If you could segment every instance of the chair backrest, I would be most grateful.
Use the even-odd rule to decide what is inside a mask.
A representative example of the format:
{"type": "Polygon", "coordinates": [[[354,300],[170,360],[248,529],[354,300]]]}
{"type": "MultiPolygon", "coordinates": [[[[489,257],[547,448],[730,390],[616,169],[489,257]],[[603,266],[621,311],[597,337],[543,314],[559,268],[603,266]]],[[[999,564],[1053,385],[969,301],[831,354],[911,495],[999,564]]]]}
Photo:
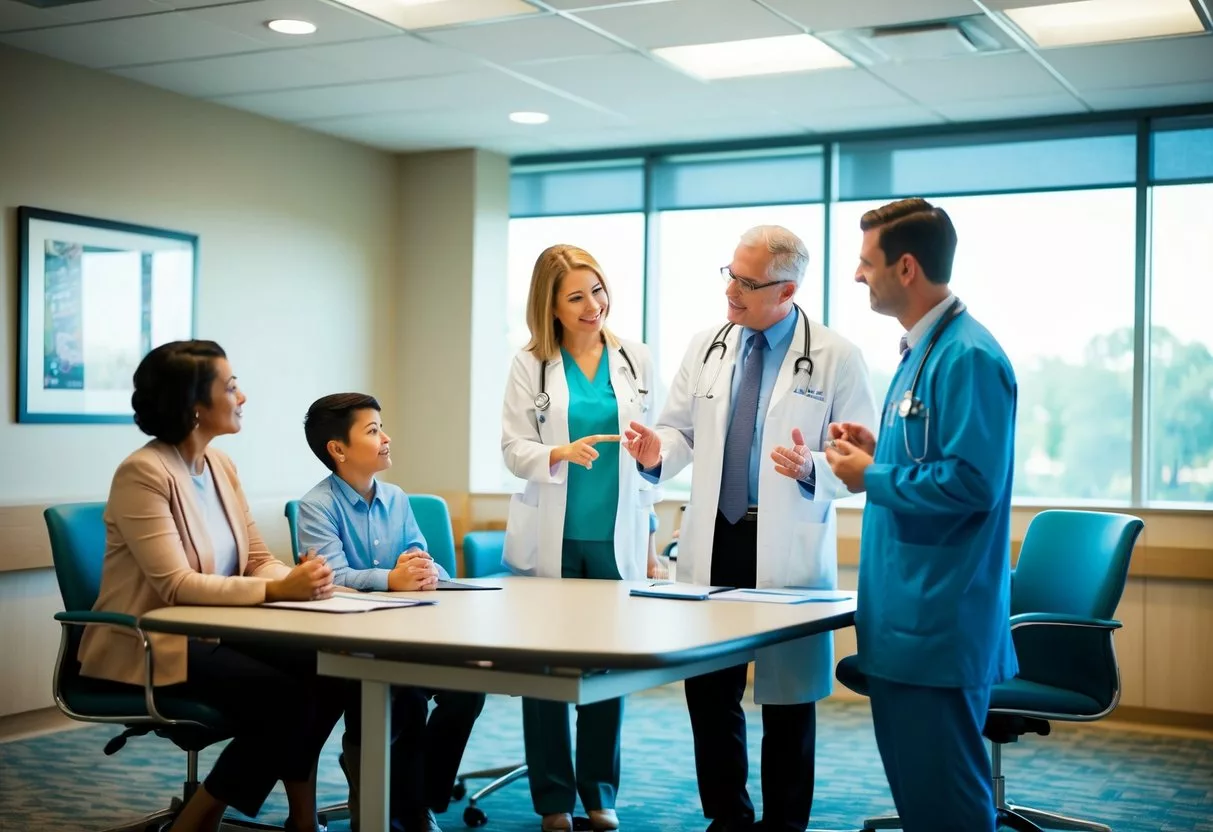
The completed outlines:
{"type": "Polygon", "coordinates": [[[88,502],[50,506],[43,513],[48,530],[55,572],[66,611],[73,612],[88,611],[93,608],[99,592],[105,549],[104,502],[88,502]]]}
{"type": "Polygon", "coordinates": [[[1075,510],[1048,510],[1035,516],[1026,532],[1012,582],[1011,613],[1044,612],[1107,619],[1112,619],[1124,590],[1134,545],[1144,525],[1141,519],[1126,514],[1075,510]]]}
{"type": "Polygon", "coordinates": [[[298,523],[298,512],[299,500],[290,500],[286,502],[284,512],[288,523],[290,535],[290,543],[294,562],[298,565],[300,558],[300,551],[298,533],[297,527],[298,523]]]}
{"type": "MultiPolygon", "coordinates": [[[[1132,550],[1144,524],[1138,517],[1115,513],[1051,509],[1034,517],[1027,530],[1012,579],[1011,614],[1048,613],[1108,620],[1113,619],[1126,582],[1132,550]]],[[[1027,626],[1013,631],[1020,678],[1084,694],[1104,709],[1113,707],[1119,698],[1120,678],[1110,631],[1081,627],[1027,626]]]]}
{"type": "Polygon", "coordinates": [[[419,527],[426,540],[428,551],[436,563],[442,566],[450,576],[456,577],[456,561],[454,537],[451,518],[447,504],[444,499],[435,495],[409,494],[410,504],[419,527]]]}
{"type": "MultiPolygon", "coordinates": [[[[440,497],[434,495],[414,494],[409,496],[410,505],[432,556],[453,578],[456,572],[456,562],[454,538],[451,519],[446,502],[440,497]]],[[[295,562],[299,563],[300,551],[298,532],[298,499],[286,502],[284,511],[290,531],[292,554],[295,562]]]]}

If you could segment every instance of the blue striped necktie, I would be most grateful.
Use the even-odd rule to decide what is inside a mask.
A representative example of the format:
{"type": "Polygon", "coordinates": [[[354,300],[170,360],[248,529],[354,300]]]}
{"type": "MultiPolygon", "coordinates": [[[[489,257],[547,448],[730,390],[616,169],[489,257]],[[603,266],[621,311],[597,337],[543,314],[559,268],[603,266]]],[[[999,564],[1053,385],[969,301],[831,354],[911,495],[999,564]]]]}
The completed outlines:
{"type": "Polygon", "coordinates": [[[755,429],[763,367],[763,352],[768,346],[764,333],[758,332],[750,336],[750,350],[745,361],[741,383],[728,431],[725,444],[721,486],[718,507],[729,523],[735,524],[743,517],[749,506],[749,462],[755,429]]]}

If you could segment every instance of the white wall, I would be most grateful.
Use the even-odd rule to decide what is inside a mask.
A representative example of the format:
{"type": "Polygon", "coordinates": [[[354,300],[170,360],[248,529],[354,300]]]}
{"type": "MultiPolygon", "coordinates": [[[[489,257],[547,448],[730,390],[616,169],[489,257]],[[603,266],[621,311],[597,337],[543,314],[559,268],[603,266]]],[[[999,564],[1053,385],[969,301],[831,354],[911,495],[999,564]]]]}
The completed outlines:
{"type": "MultiPolygon", "coordinates": [[[[395,295],[400,185],[394,156],[0,46],[0,282],[0,318],[5,328],[0,374],[0,506],[104,498],[113,471],[122,458],[147,439],[134,426],[15,425],[17,297],[16,207],[22,205],[193,232],[200,236],[198,336],[217,340],[228,352],[248,399],[242,433],[218,441],[234,459],[268,540],[289,558],[281,501],[298,496],[326,473],[307,448],[300,423],[309,403],[319,395],[340,390],[365,390],[394,401],[395,295]]],[[[0,573],[0,667],[0,715],[50,705],[50,668],[59,633],[49,615],[61,607],[51,570],[0,573]]]]}

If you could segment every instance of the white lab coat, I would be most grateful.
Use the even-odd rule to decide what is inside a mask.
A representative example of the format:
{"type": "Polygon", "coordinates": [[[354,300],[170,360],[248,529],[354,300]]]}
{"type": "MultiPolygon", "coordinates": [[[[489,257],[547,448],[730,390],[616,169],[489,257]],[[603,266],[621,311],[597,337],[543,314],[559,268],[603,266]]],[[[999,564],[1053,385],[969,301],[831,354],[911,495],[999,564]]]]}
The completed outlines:
{"type": "MultiPolygon", "coordinates": [[[[830,422],[852,421],[866,425],[875,425],[876,411],[866,366],[859,348],[831,330],[801,315],[778,375],[765,418],[760,469],[757,544],[757,587],[803,586],[833,590],[837,584],[836,515],[833,500],[849,495],[847,488],[831,471],[822,451],[830,422]],[[770,456],[776,445],[791,446],[792,428],[800,428],[813,456],[816,480],[814,498],[808,498],[795,481],[778,473],[770,456]],[[792,391],[794,363],[802,354],[805,325],[812,326],[810,354],[814,365],[808,396],[792,391]]],[[[724,449],[731,410],[732,376],[740,348],[741,327],[734,327],[726,338],[727,352],[709,399],[691,396],[706,352],[720,327],[697,334],[687,351],[656,427],[662,443],[662,482],[693,462],[691,497],[682,522],[678,550],[678,581],[710,585],[714,531],[722,473],[724,449]]],[[[827,697],[833,689],[833,634],[822,634],[759,650],[756,659],[754,697],[759,704],[799,704],[827,697]]],[[[706,388],[715,368],[712,362],[704,371],[701,390],[706,388]]]]}
{"type": "MultiPolygon", "coordinates": [[[[546,371],[546,390],[551,399],[547,411],[537,411],[534,400],[539,391],[540,361],[524,350],[513,359],[503,405],[502,449],[506,466],[514,475],[527,481],[523,492],[511,497],[502,564],[516,574],[560,578],[566,505],[568,461],[548,466],[551,448],[570,443],[568,415],[569,391],[561,355],[549,360],[546,371]]],[[[639,474],[635,461],[622,447],[619,453],[619,487],[614,539],[617,569],[624,580],[642,580],[646,577],[650,511],[660,492],[639,474]]],[[[622,438],[631,421],[649,423],[654,381],[651,356],[645,344],[621,340],[639,378],[638,388],[648,391],[642,398],[634,395],[627,364],[619,349],[605,348],[604,358],[609,361],[610,378],[619,407],[618,431],[622,438]]]]}

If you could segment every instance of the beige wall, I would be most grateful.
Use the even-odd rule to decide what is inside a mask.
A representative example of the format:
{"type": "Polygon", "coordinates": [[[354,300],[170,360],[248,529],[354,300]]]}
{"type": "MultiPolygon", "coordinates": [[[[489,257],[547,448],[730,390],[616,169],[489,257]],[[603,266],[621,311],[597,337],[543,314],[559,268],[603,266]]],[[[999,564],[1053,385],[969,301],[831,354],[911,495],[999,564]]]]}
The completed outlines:
{"type": "MultiPolygon", "coordinates": [[[[16,207],[23,205],[187,231],[200,235],[199,337],[216,339],[228,352],[248,398],[243,432],[218,442],[235,459],[258,518],[275,551],[289,556],[281,501],[298,496],[326,472],[310,454],[302,438],[301,417],[314,397],[334,390],[365,389],[393,401],[397,376],[394,301],[399,214],[398,160],[392,156],[94,72],[0,47],[0,319],[4,324],[0,382],[0,506],[104,498],[116,463],[146,439],[132,426],[15,425],[17,310],[16,207]]],[[[49,569],[0,574],[0,668],[0,715],[50,705],[50,671],[59,632],[50,615],[60,607],[57,586],[49,569]]]]}

